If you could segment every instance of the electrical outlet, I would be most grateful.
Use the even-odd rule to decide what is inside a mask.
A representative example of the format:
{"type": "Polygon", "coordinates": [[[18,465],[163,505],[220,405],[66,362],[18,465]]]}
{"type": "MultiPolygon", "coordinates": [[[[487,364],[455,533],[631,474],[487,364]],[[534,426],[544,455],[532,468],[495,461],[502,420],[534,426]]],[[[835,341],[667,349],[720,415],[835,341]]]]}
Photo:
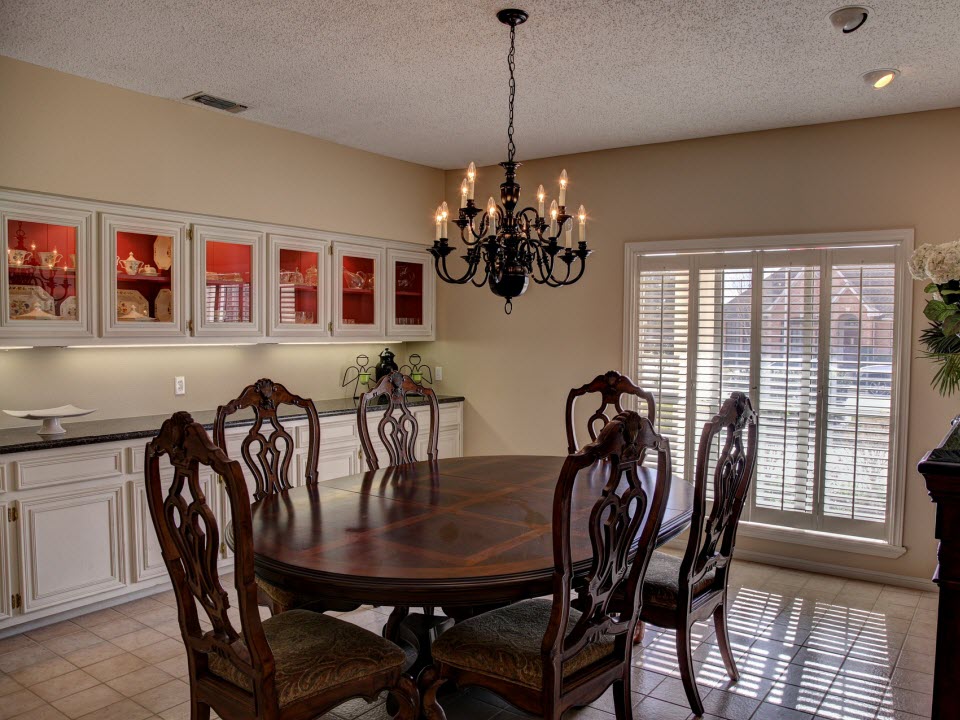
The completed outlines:
{"type": "Polygon", "coordinates": [[[438,382],[443,380],[443,368],[440,366],[436,366],[435,369],[435,378],[438,382]]]}
{"type": "Polygon", "coordinates": [[[175,376],[175,396],[181,396],[186,394],[185,385],[185,376],[175,376]]]}

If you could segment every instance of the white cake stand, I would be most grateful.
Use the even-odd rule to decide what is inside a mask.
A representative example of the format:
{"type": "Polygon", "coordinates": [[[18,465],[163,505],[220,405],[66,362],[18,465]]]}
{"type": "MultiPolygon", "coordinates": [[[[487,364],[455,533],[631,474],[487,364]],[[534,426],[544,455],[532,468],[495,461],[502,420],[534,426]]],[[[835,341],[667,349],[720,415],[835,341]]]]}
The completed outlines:
{"type": "Polygon", "coordinates": [[[61,418],[67,418],[84,416],[96,411],[96,409],[84,409],[71,405],[59,406],[61,407],[35,410],[3,410],[4,413],[17,418],[42,421],[42,426],[38,433],[43,436],[63,434],[67,431],[60,424],[61,418]]]}

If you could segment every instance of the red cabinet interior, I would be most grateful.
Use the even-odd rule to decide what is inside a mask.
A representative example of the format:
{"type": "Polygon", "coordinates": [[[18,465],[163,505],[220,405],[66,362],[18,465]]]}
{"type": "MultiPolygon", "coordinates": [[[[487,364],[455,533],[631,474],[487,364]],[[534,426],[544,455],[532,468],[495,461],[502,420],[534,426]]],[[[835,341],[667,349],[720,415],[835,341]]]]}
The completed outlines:
{"type": "Polygon", "coordinates": [[[280,248],[279,254],[279,276],[278,283],[279,293],[280,323],[301,324],[317,324],[320,320],[318,312],[318,278],[319,256],[316,252],[280,248]]]}
{"type": "MultiPolygon", "coordinates": [[[[116,307],[116,313],[118,321],[134,321],[141,311],[137,307],[139,300],[133,293],[138,293],[146,300],[149,317],[164,322],[170,322],[173,317],[172,273],[173,263],[179,259],[172,256],[171,266],[165,269],[156,266],[154,248],[159,236],[155,234],[150,234],[119,231],[116,234],[116,253],[118,261],[115,267],[118,293],[116,307]],[[132,253],[132,259],[143,264],[138,267],[135,263],[128,268],[122,262],[131,259],[132,253]],[[134,274],[129,273],[127,269],[136,270],[134,274]]],[[[176,252],[176,248],[172,248],[171,253],[176,252]]]]}
{"type": "Polygon", "coordinates": [[[375,324],[375,279],[374,275],[375,261],[371,258],[349,256],[345,255],[343,260],[342,320],[343,324],[371,325],[375,324]]]}
{"type": "Polygon", "coordinates": [[[72,320],[77,318],[76,276],[77,229],[74,227],[9,219],[7,225],[7,239],[8,283],[10,291],[10,319],[26,316],[21,319],[49,319],[72,320]]]}
{"type": "Polygon", "coordinates": [[[423,264],[413,262],[397,261],[395,269],[395,315],[394,322],[398,325],[423,325],[423,264]]]}
{"type": "Polygon", "coordinates": [[[206,256],[206,290],[205,321],[214,323],[251,322],[251,278],[253,266],[253,247],[245,244],[215,241],[207,241],[205,250],[206,256]]]}

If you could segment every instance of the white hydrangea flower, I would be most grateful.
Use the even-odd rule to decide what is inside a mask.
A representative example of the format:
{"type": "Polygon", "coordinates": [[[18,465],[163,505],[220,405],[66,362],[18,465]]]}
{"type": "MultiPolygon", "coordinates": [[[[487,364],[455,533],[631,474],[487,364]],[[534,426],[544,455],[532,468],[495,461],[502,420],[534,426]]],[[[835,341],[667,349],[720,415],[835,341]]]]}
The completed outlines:
{"type": "Polygon", "coordinates": [[[936,284],[941,285],[954,280],[960,280],[960,242],[954,242],[935,246],[928,251],[925,266],[926,275],[936,284]]]}
{"type": "Polygon", "coordinates": [[[926,272],[926,263],[933,246],[929,244],[924,244],[915,249],[908,263],[909,270],[912,276],[915,280],[928,280],[929,278],[926,272]]]}

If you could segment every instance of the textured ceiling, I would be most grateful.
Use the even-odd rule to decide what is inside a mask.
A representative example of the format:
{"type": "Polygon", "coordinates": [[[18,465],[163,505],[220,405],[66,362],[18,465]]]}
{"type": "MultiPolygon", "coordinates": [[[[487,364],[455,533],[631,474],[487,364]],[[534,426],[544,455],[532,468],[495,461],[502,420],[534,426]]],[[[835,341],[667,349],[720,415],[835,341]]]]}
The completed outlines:
{"type": "MultiPolygon", "coordinates": [[[[0,0],[0,54],[168,99],[205,91],[251,106],[242,117],[383,154],[443,168],[498,162],[505,156],[508,30],[493,17],[506,0],[97,0],[0,0]]],[[[770,128],[960,106],[960,0],[869,0],[873,15],[863,28],[847,37],[834,30],[826,18],[841,0],[522,0],[532,19],[518,29],[516,136],[519,159],[770,128]],[[900,67],[902,76],[884,92],[868,88],[859,77],[867,69],[900,67]]]]}

